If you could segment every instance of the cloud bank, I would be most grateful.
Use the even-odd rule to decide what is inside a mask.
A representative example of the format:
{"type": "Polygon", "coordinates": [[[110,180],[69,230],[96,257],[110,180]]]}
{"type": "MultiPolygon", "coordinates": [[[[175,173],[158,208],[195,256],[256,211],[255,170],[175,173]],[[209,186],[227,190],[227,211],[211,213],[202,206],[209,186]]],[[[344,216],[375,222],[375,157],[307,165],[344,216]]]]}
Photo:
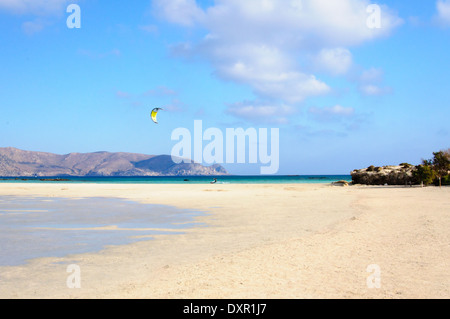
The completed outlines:
{"type": "MultiPolygon", "coordinates": [[[[220,78],[236,82],[250,87],[259,100],[271,101],[271,105],[279,105],[279,114],[283,114],[284,105],[296,105],[311,97],[329,94],[332,90],[329,85],[319,78],[315,73],[319,71],[332,76],[343,76],[350,70],[353,64],[351,48],[389,35],[402,21],[392,10],[385,6],[381,6],[381,25],[377,28],[370,27],[367,20],[371,18],[368,8],[371,3],[367,0],[296,0],[288,1],[266,0],[216,0],[213,5],[203,9],[195,0],[153,0],[153,7],[155,14],[166,21],[183,27],[204,30],[204,36],[192,42],[181,43],[173,48],[175,53],[186,57],[199,57],[211,63],[215,73],[220,78]]],[[[256,103],[252,106],[246,100],[246,110],[252,110],[259,119],[262,106],[256,103]]],[[[373,85],[371,90],[366,86],[366,94],[377,95],[383,93],[373,85]]],[[[229,108],[229,112],[242,118],[248,118],[247,113],[242,114],[229,108]]]]}
{"type": "Polygon", "coordinates": [[[62,17],[66,12],[66,7],[71,3],[76,3],[78,0],[0,0],[0,12],[4,12],[15,15],[26,17],[27,21],[22,23],[22,31],[26,34],[30,36],[40,32],[46,27],[51,24],[52,17],[62,17]]]}
{"type": "Polygon", "coordinates": [[[16,14],[25,14],[41,16],[52,15],[60,15],[64,13],[65,6],[76,1],[62,0],[0,0],[0,10],[10,12],[16,14]]]}
{"type": "Polygon", "coordinates": [[[444,26],[450,26],[450,0],[438,0],[436,4],[437,12],[437,16],[436,18],[438,22],[439,23],[444,26]]]}

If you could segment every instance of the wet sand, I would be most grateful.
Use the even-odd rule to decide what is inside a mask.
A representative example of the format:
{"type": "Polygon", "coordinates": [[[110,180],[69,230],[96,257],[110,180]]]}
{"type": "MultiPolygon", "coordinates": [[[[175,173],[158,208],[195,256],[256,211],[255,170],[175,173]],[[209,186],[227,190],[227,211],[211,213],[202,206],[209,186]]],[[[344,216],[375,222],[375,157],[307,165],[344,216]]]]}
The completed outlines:
{"type": "MultiPolygon", "coordinates": [[[[264,185],[137,185],[89,184],[6,184],[0,183],[0,196],[18,196],[52,198],[120,198],[149,204],[166,205],[205,213],[194,218],[197,223],[180,234],[155,234],[153,240],[109,247],[99,252],[35,259],[24,265],[0,268],[0,298],[269,298],[450,298],[450,188],[369,187],[363,186],[339,187],[318,184],[264,185]],[[67,267],[74,264],[80,267],[81,289],[70,289],[67,285],[67,267]]],[[[113,224],[107,231],[115,230],[113,224]]]]}
{"type": "Polygon", "coordinates": [[[121,245],[143,240],[151,240],[153,235],[159,234],[182,233],[184,228],[191,227],[195,222],[194,218],[202,213],[163,205],[146,204],[114,198],[93,197],[89,198],[61,198],[0,196],[0,266],[12,266],[24,264],[30,259],[41,257],[61,257],[71,254],[100,251],[107,245],[121,245]]]}

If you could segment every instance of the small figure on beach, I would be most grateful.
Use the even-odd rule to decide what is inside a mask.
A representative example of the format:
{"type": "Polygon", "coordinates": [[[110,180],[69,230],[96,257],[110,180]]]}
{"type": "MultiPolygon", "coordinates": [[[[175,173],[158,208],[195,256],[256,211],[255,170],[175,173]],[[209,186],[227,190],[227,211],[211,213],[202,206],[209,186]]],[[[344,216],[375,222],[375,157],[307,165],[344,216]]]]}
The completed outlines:
{"type": "Polygon", "coordinates": [[[217,183],[217,178],[213,178],[213,181],[209,183],[213,184],[217,183]]]}

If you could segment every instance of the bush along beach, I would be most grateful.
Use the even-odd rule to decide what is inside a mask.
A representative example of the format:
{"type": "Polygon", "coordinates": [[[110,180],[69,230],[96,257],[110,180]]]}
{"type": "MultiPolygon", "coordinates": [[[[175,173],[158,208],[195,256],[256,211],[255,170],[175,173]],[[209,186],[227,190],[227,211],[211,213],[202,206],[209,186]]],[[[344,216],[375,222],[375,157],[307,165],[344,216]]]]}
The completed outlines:
{"type": "Polygon", "coordinates": [[[398,165],[390,166],[376,167],[372,165],[367,168],[355,170],[351,172],[352,180],[352,184],[377,185],[420,185],[424,186],[431,185],[441,186],[450,185],[450,149],[445,150],[433,153],[433,158],[428,160],[422,160],[421,164],[416,166],[408,163],[402,163],[398,165]]]}

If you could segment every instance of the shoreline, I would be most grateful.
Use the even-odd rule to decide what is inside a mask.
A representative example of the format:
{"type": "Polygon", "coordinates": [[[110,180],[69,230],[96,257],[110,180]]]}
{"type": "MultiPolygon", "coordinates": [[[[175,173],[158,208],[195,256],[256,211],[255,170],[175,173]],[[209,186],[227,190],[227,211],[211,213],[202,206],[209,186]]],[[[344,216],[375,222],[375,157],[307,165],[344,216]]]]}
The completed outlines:
{"type": "Polygon", "coordinates": [[[77,198],[91,197],[122,198],[144,203],[166,205],[184,209],[205,211],[204,215],[196,217],[196,221],[208,226],[185,229],[183,234],[156,235],[155,240],[110,247],[99,252],[55,258],[36,259],[26,265],[14,267],[0,267],[1,298],[241,298],[295,299],[300,298],[450,298],[450,279],[446,273],[449,265],[450,217],[448,211],[450,188],[425,188],[360,186],[342,187],[323,184],[250,184],[191,185],[169,184],[59,184],[0,183],[0,196],[58,197],[77,198]],[[77,263],[81,269],[82,289],[69,289],[65,286],[67,277],[66,266],[77,263]],[[381,269],[381,289],[368,289],[366,282],[368,276],[367,267],[377,263],[381,269]]]}
{"type": "Polygon", "coordinates": [[[45,183],[51,183],[88,184],[158,184],[193,185],[191,184],[206,185],[217,179],[217,184],[310,184],[326,184],[342,180],[351,181],[351,175],[271,175],[267,176],[255,175],[205,175],[201,176],[104,176],[74,176],[70,177],[66,176],[42,177],[0,177],[0,184],[5,183],[36,183],[40,184],[45,183]]]}

